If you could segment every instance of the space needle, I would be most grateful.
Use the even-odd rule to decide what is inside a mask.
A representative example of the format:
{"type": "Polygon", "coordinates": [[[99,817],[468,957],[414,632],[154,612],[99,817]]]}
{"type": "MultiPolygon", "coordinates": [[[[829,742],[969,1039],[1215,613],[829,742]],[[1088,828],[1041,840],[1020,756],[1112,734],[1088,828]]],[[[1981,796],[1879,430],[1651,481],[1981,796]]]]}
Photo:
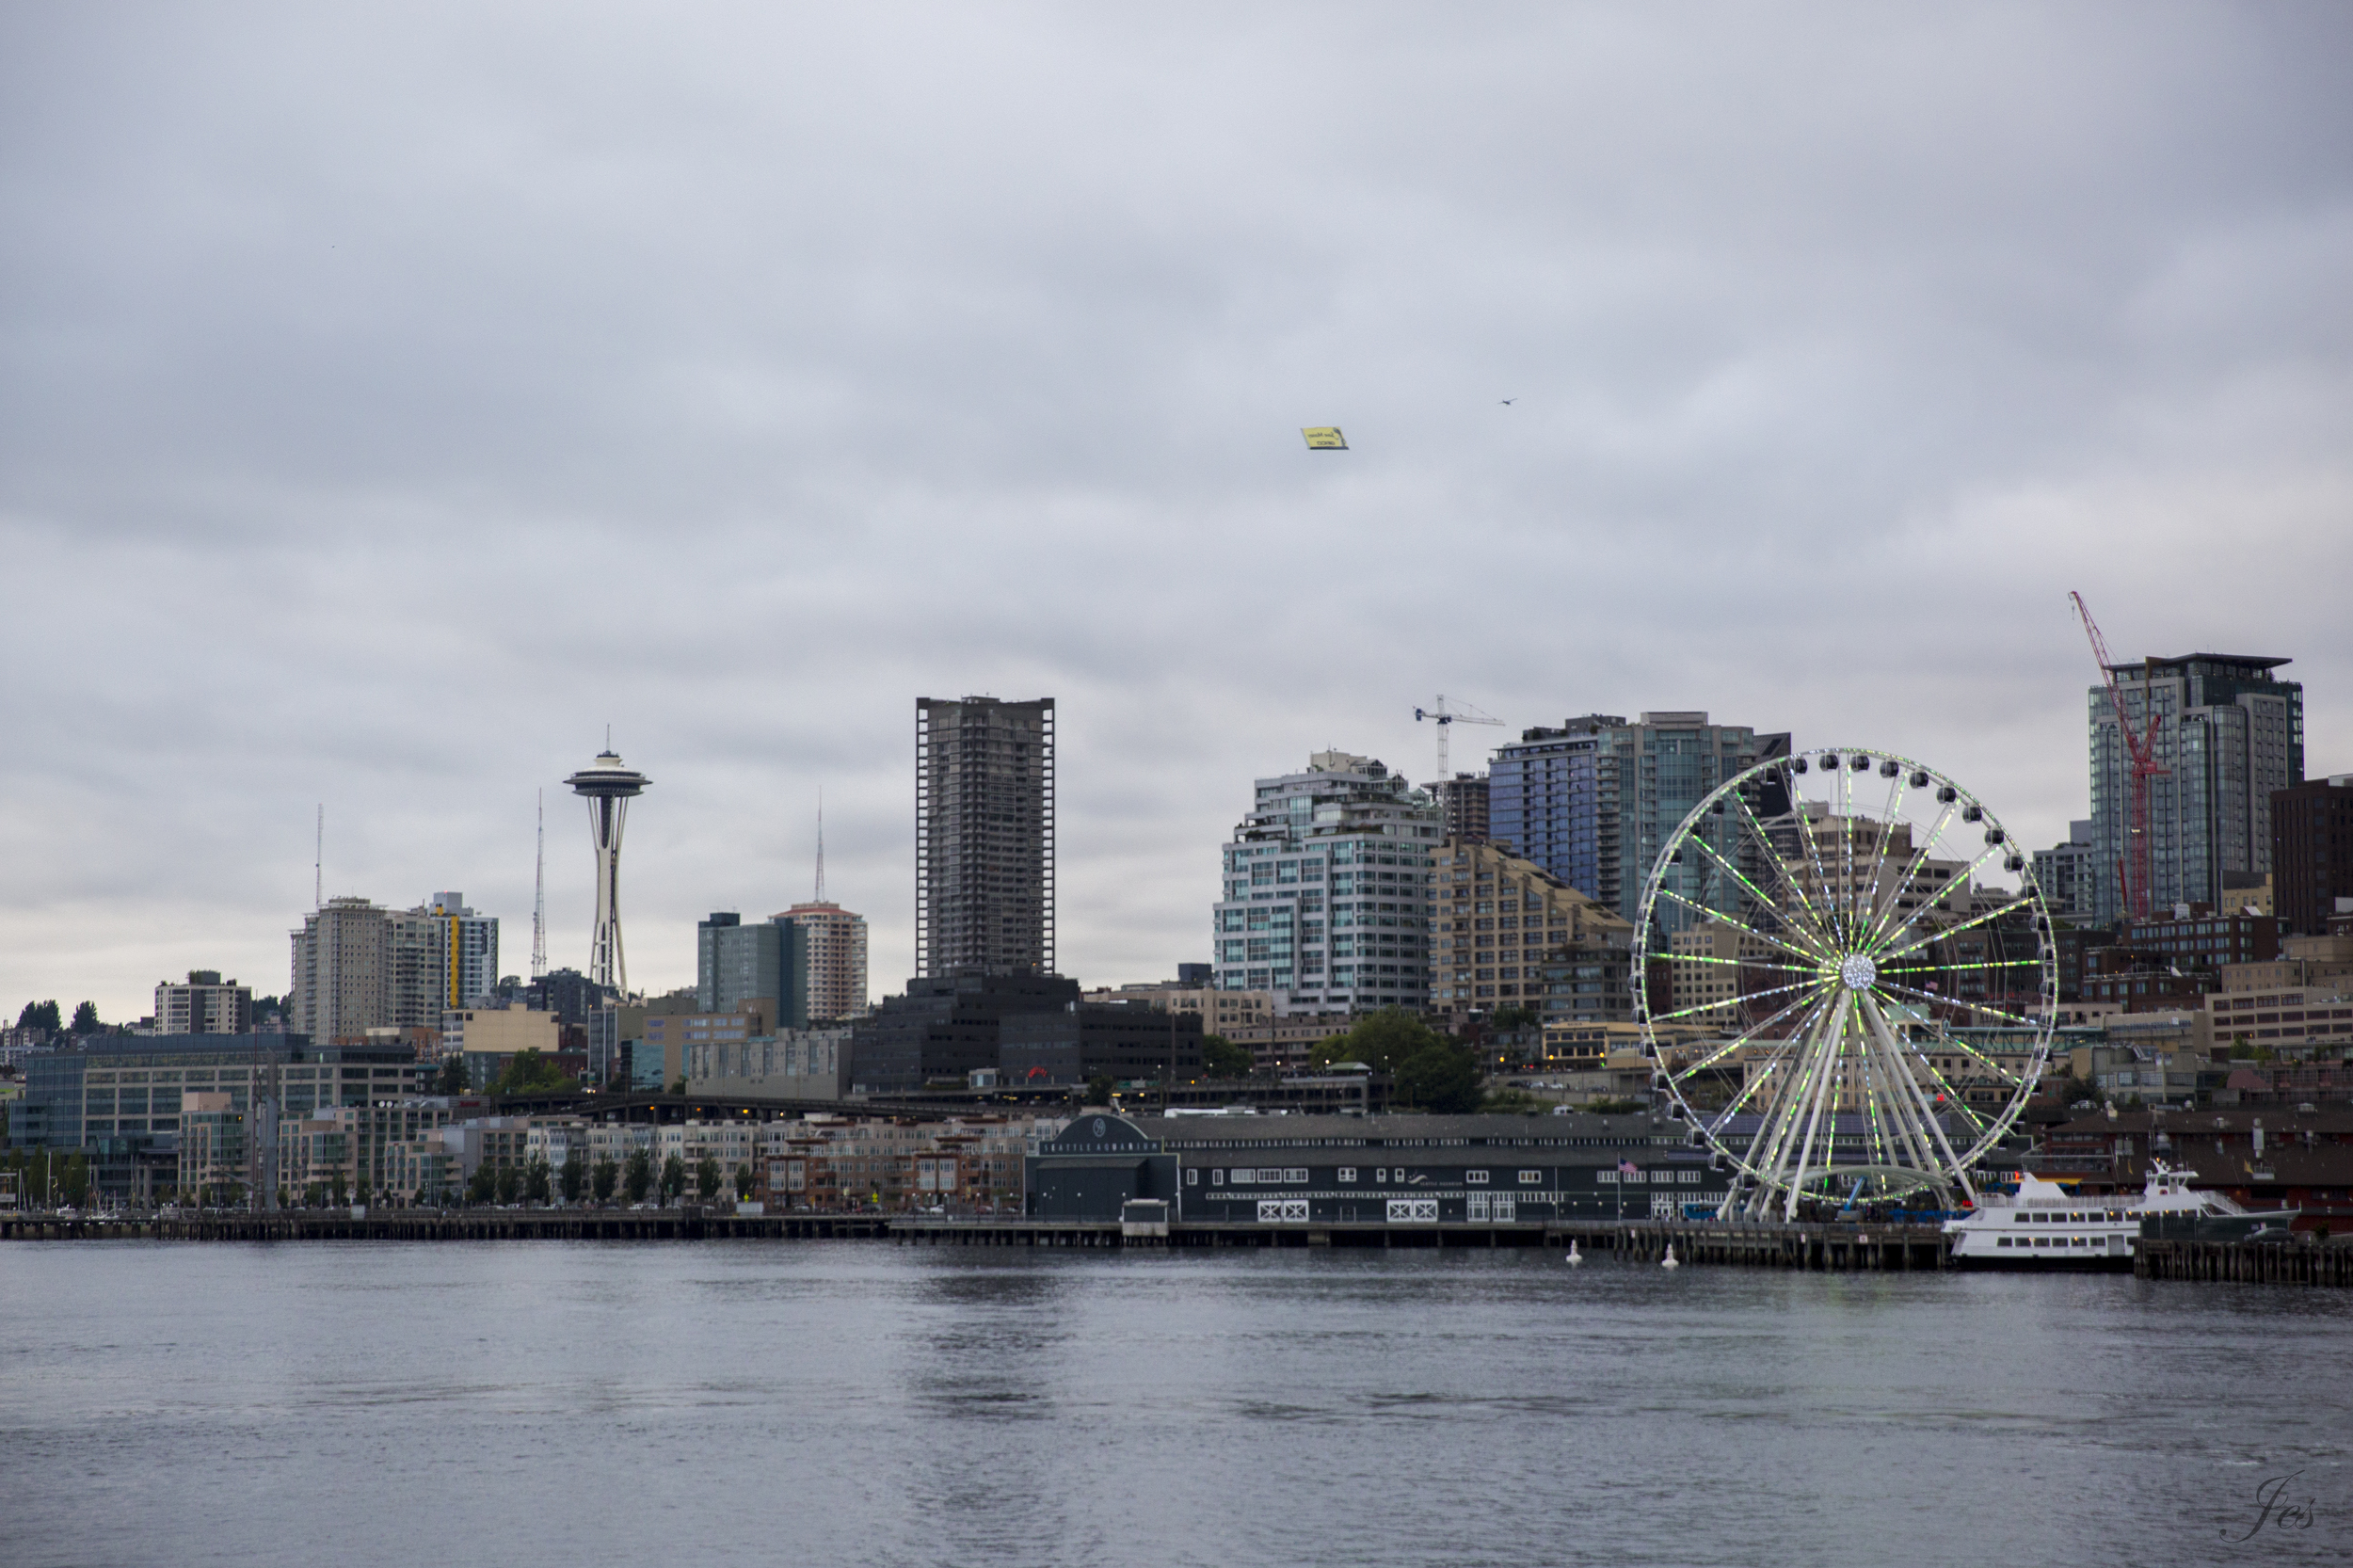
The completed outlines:
{"type": "Polygon", "coordinates": [[[587,766],[564,781],[588,804],[597,864],[597,907],[589,979],[616,992],[627,992],[626,969],[617,904],[617,872],[627,805],[652,781],[645,776],[625,766],[621,758],[608,747],[587,766]]]}

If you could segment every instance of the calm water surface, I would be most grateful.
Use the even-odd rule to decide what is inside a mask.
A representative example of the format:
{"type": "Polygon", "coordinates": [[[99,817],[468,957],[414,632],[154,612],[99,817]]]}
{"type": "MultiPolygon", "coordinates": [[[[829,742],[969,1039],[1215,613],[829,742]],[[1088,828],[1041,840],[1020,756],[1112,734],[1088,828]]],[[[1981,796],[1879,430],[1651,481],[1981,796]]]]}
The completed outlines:
{"type": "Polygon", "coordinates": [[[1554,1256],[1399,1253],[1036,1256],[859,1244],[7,1245],[0,1260],[0,1564],[807,1562],[835,1564],[2162,1563],[2341,1561],[2353,1550],[2353,1297],[2099,1278],[1798,1274],[1593,1263],[1573,1272],[1554,1256]],[[2263,1480],[2299,1470],[2285,1497],[2313,1506],[2310,1528],[2253,1526],[2263,1480]]]}

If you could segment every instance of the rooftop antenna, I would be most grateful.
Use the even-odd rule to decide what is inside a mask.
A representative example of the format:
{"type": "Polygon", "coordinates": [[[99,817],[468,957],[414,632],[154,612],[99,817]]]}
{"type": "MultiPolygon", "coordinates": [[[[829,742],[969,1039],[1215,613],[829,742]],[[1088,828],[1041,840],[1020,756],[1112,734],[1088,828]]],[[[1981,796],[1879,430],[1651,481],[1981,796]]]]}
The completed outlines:
{"type": "Polygon", "coordinates": [[[813,903],[823,904],[824,900],[824,863],[822,784],[818,792],[817,824],[817,840],[815,869],[815,879],[813,903]]]}
{"type": "Polygon", "coordinates": [[[535,902],[531,975],[534,981],[544,979],[547,969],[544,916],[544,788],[538,792],[536,843],[535,880],[535,902]]]}
{"type": "Polygon", "coordinates": [[[323,856],[324,805],[320,803],[317,808],[316,832],[314,850],[314,909],[323,909],[323,856]]]}

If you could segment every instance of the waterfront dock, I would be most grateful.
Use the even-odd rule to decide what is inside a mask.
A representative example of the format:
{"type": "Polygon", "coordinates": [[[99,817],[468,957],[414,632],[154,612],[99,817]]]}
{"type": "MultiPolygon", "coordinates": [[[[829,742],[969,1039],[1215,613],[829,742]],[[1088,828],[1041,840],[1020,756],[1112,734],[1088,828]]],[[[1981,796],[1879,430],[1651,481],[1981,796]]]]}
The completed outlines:
{"type": "Polygon", "coordinates": [[[1176,1223],[1141,1235],[1115,1223],[920,1216],[893,1220],[890,1238],[904,1244],[1048,1247],[1249,1247],[1415,1249],[1568,1249],[1573,1240],[1589,1256],[1656,1264],[1672,1245],[1678,1261],[1701,1265],[1777,1268],[1834,1272],[1940,1270],[1949,1267],[1948,1240],[1935,1225],[1822,1224],[1733,1224],[1642,1222],[1549,1223],[1534,1224],[1452,1223],[1431,1224],[1272,1224],[1245,1223],[1176,1223]]]}
{"type": "Polygon", "coordinates": [[[2138,1241],[2134,1260],[2134,1275],[2146,1279],[2214,1283],[2288,1284],[2345,1288],[2353,1286],[2353,1243],[2329,1243],[2170,1240],[2145,1239],[2138,1241]]]}
{"type": "Polygon", "coordinates": [[[116,1240],[255,1241],[365,1240],[394,1241],[481,1240],[663,1241],[672,1240],[877,1239],[888,1235],[892,1222],[880,1215],[835,1214],[741,1215],[685,1208],[633,1210],[568,1208],[527,1209],[389,1209],[356,1217],[348,1209],[290,1209],[274,1212],[206,1211],[184,1214],[92,1215],[70,1217],[38,1213],[0,1216],[0,1240],[116,1240]]]}

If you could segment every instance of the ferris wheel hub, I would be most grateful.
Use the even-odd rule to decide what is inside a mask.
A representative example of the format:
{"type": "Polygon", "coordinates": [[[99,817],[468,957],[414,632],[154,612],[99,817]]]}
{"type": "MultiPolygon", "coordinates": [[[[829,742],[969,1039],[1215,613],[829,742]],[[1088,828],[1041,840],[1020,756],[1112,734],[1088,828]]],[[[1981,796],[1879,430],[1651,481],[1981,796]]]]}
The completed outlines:
{"type": "Polygon", "coordinates": [[[1839,968],[1839,980],[1850,991],[1866,991],[1876,983],[1878,968],[1870,957],[1862,953],[1853,953],[1844,959],[1839,968]]]}

